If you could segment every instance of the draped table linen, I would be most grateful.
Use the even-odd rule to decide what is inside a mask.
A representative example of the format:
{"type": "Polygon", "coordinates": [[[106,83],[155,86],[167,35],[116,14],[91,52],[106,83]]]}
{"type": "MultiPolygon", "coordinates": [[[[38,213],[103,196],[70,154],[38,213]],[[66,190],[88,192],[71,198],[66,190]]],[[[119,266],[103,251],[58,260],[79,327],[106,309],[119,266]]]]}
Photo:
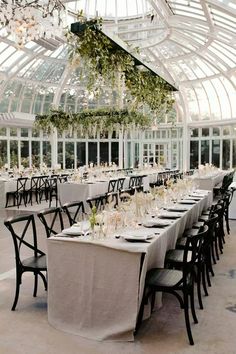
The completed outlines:
{"type": "MultiPolygon", "coordinates": [[[[113,340],[132,341],[144,288],[146,272],[153,267],[163,267],[166,251],[175,247],[177,238],[181,236],[185,229],[192,226],[204,209],[210,206],[212,201],[212,193],[206,191],[206,196],[193,205],[184,205],[188,211],[181,213],[181,218],[170,221],[170,226],[161,229],[155,228],[151,230],[158,233],[147,243],[140,242],[134,243],[128,242],[122,238],[117,239],[113,236],[103,240],[91,240],[86,237],[71,238],[60,235],[48,239],[48,323],[61,330],[96,340],[113,340]]],[[[150,233],[150,229],[143,228],[144,233],[148,231],[150,233]]]]}

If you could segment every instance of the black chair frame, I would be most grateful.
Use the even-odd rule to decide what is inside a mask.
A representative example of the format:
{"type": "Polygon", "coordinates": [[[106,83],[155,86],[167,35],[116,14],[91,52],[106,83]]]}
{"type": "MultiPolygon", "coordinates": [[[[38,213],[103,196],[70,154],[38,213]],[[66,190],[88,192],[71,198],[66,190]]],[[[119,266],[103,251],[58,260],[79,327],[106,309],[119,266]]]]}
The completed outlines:
{"type": "Polygon", "coordinates": [[[23,273],[28,272],[34,273],[34,287],[33,296],[36,297],[37,296],[38,282],[38,275],[42,278],[46,291],[47,289],[47,282],[46,278],[42,272],[47,271],[46,261],[46,257],[45,253],[38,249],[37,242],[36,226],[33,213],[26,215],[19,215],[8,219],[4,221],[5,225],[11,233],[14,245],[15,252],[16,272],[16,285],[15,296],[12,308],[12,311],[14,311],[16,307],[18,300],[19,296],[20,286],[22,282],[22,277],[23,273]],[[29,249],[33,251],[33,257],[27,258],[22,261],[21,253],[22,245],[29,249]],[[21,236],[15,231],[15,225],[22,222],[24,226],[21,236]],[[26,233],[31,229],[33,238],[32,244],[25,240],[26,233]]]}
{"type": "Polygon", "coordinates": [[[64,229],[64,225],[62,216],[61,209],[60,207],[54,207],[52,208],[45,209],[41,211],[37,214],[37,215],[44,226],[45,228],[47,238],[48,238],[53,235],[57,235],[59,233],[64,229]],[[50,220],[47,219],[51,218],[50,219],[50,220]]]}

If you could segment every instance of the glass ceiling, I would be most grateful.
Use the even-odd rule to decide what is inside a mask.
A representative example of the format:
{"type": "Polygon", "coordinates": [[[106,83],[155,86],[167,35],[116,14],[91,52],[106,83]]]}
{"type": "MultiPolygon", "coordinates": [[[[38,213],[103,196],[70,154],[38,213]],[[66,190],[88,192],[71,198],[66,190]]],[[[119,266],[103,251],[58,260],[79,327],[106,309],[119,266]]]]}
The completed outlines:
{"type": "MultiPolygon", "coordinates": [[[[209,120],[213,121],[221,120],[236,119],[236,0],[91,0],[65,1],[68,11],[68,25],[76,21],[75,14],[82,9],[89,19],[97,15],[104,17],[104,28],[135,47],[139,46],[142,59],[153,64],[165,77],[176,83],[180,90],[176,94],[176,110],[179,121],[195,122],[209,120]]],[[[77,110],[82,108],[109,105],[115,102],[115,93],[105,88],[102,96],[98,99],[88,94],[85,85],[85,79],[81,77],[79,68],[72,70],[68,64],[67,55],[67,46],[64,38],[59,38],[30,42],[19,51],[10,36],[3,27],[0,31],[0,112],[20,111],[33,114],[47,111],[51,104],[60,105],[65,109],[77,110]]]]}

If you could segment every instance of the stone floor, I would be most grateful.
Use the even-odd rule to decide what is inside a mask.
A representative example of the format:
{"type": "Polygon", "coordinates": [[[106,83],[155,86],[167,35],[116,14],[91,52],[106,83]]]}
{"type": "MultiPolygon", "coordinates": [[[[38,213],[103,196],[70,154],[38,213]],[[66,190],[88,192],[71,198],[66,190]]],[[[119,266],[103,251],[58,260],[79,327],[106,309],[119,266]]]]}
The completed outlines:
{"type": "MultiPolygon", "coordinates": [[[[15,287],[14,257],[12,241],[9,233],[3,224],[5,218],[25,211],[10,210],[0,209],[0,248],[1,252],[0,263],[0,354],[111,354],[147,354],[151,353],[170,354],[190,354],[195,353],[220,354],[224,353],[231,354],[236,354],[236,221],[231,221],[231,235],[226,237],[226,244],[224,250],[224,254],[220,257],[220,261],[214,266],[215,276],[212,280],[212,286],[209,290],[209,296],[203,298],[205,310],[197,310],[199,324],[191,326],[195,342],[195,346],[190,346],[186,336],[183,312],[179,308],[175,298],[165,295],[162,309],[153,313],[151,318],[143,322],[138,334],[133,343],[115,342],[96,342],[58,331],[49,325],[47,321],[47,294],[40,283],[37,299],[32,297],[33,285],[32,275],[24,274],[17,310],[13,313],[11,309],[15,287]]],[[[37,222],[40,247],[46,251],[45,235],[41,225],[37,222]]]]}

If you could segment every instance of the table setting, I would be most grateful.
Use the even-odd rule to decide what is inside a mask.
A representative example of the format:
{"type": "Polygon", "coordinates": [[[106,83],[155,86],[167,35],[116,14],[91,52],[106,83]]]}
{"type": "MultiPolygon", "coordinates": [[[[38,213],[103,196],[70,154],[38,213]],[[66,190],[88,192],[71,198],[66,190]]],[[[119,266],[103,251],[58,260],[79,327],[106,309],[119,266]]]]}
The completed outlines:
{"type": "Polygon", "coordinates": [[[176,241],[183,233],[185,229],[191,227],[198,219],[199,215],[212,204],[212,192],[194,189],[194,184],[190,180],[180,181],[166,188],[157,187],[149,193],[137,193],[133,196],[127,196],[124,203],[119,202],[116,210],[112,204],[108,204],[103,212],[99,213],[95,210],[87,216],[83,215],[71,228],[65,229],[59,234],[48,239],[48,274],[49,278],[48,301],[48,320],[51,325],[63,331],[98,340],[117,340],[132,341],[144,287],[146,272],[153,267],[163,267],[166,251],[175,247],[176,241]],[[181,199],[185,200],[192,195],[199,200],[190,200],[192,204],[181,204],[181,199]]]}

